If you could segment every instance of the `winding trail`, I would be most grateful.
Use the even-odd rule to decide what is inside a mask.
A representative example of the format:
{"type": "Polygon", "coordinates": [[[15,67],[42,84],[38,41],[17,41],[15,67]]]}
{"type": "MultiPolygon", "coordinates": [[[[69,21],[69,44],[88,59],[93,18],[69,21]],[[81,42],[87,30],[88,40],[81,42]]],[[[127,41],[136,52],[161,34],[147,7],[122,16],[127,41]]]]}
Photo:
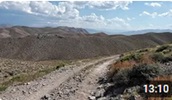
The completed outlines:
{"type": "Polygon", "coordinates": [[[28,83],[23,85],[12,86],[7,89],[3,94],[0,94],[0,99],[5,100],[53,100],[88,100],[88,96],[92,90],[93,91],[98,85],[97,82],[99,78],[105,74],[107,66],[115,61],[118,57],[118,55],[114,55],[116,56],[113,56],[102,58],[88,62],[78,66],[79,65],[72,65],[66,66],[47,75],[34,81],[28,83]]]}

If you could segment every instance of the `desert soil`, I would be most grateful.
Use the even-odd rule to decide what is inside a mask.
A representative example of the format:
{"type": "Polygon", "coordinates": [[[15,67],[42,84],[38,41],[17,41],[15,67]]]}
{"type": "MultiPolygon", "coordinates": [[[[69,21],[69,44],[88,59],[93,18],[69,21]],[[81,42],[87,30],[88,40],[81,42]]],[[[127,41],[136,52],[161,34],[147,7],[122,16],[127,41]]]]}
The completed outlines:
{"type": "Polygon", "coordinates": [[[0,95],[0,99],[5,100],[86,100],[93,99],[95,98],[90,96],[93,91],[95,91],[98,86],[100,86],[98,82],[100,78],[104,76],[108,69],[109,65],[116,61],[118,57],[118,55],[114,55],[116,56],[113,56],[101,58],[87,62],[84,62],[79,65],[70,65],[63,67],[58,70],[54,71],[53,72],[38,79],[27,83],[26,84],[13,86],[10,87],[0,95]]]}

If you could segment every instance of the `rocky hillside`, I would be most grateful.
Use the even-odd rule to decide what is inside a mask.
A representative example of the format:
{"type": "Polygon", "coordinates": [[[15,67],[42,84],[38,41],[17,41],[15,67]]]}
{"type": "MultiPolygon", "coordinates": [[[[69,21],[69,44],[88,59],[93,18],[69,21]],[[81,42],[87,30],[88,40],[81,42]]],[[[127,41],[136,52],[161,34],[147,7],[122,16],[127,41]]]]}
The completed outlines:
{"type": "Polygon", "coordinates": [[[171,81],[172,83],[172,44],[167,44],[165,45],[158,46],[154,48],[152,48],[140,49],[140,50],[128,52],[123,54],[121,54],[120,58],[115,63],[111,65],[110,69],[107,75],[107,79],[105,84],[103,85],[107,86],[107,84],[112,84],[105,88],[105,90],[104,95],[110,98],[113,98],[113,100],[170,100],[172,97],[167,97],[162,99],[162,97],[150,97],[143,92],[143,84],[148,84],[149,82],[156,81],[171,81]]]}
{"type": "Polygon", "coordinates": [[[89,34],[86,30],[77,28],[62,27],[54,28],[48,28],[50,27],[42,28],[36,28],[24,27],[14,26],[16,27],[6,28],[1,28],[0,31],[1,38],[0,39],[0,57],[7,58],[12,58],[26,60],[37,60],[66,59],[79,59],[95,57],[100,56],[105,56],[117,54],[132,50],[148,47],[152,47],[161,44],[167,43],[171,43],[172,41],[172,34],[170,33],[153,33],[138,35],[127,36],[123,35],[106,35],[101,33],[99,34],[93,35],[89,34]]]}
{"type": "Polygon", "coordinates": [[[80,28],[66,27],[61,27],[63,26],[54,28],[51,27],[39,28],[30,27],[22,26],[21,26],[15,26],[11,27],[1,27],[0,30],[0,38],[5,38],[9,37],[13,38],[20,37],[24,37],[32,35],[39,36],[75,36],[80,35],[78,36],[83,36],[87,34],[90,34],[84,29],[80,28]]]}

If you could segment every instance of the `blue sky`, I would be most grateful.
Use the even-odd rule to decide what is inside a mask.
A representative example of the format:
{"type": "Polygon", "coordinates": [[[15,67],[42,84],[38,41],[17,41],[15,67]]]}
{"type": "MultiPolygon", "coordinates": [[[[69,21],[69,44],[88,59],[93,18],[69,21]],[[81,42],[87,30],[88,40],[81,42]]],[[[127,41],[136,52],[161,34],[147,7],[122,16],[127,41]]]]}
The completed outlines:
{"type": "Polygon", "coordinates": [[[22,1],[18,2],[10,1],[9,2],[5,1],[0,1],[0,24],[20,25],[27,26],[37,27],[52,26],[50,27],[63,26],[76,27],[93,29],[98,30],[107,30],[116,32],[117,31],[139,30],[146,29],[172,29],[172,2],[168,1],[144,1],[146,2],[140,1],[85,1],[80,1],[76,2],[72,1],[55,1],[51,2],[47,1],[38,2],[34,1],[22,1]]]}

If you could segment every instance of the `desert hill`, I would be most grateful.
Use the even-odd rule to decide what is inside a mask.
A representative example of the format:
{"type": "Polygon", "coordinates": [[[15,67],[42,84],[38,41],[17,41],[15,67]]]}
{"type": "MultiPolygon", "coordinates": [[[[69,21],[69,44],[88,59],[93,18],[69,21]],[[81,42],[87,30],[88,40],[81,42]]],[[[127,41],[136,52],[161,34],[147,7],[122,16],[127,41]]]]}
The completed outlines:
{"type": "Polygon", "coordinates": [[[19,26],[15,26],[11,27],[1,27],[0,30],[0,38],[5,38],[9,37],[13,38],[20,37],[24,37],[32,35],[41,36],[51,36],[49,35],[54,36],[56,35],[61,36],[83,36],[87,34],[89,34],[86,30],[81,28],[65,27],[62,26],[54,28],[50,27],[38,28],[33,27],[19,26]]]}
{"type": "Polygon", "coordinates": [[[14,26],[16,27],[6,28],[1,28],[0,31],[1,38],[0,39],[0,57],[7,58],[11,58],[27,60],[41,60],[62,59],[80,59],[93,57],[100,56],[106,56],[121,53],[132,50],[148,47],[152,47],[160,44],[171,43],[172,41],[172,34],[170,33],[151,33],[139,35],[133,35],[129,36],[121,35],[106,35],[103,33],[97,35],[93,35],[89,34],[86,30],[78,28],[63,27],[53,28],[46,27],[44,28],[33,28],[21,26],[14,26]],[[9,34],[4,34],[7,33],[9,34]]]}
{"type": "Polygon", "coordinates": [[[172,82],[172,44],[166,44],[164,45],[159,45],[155,47],[151,48],[140,49],[135,51],[131,51],[124,53],[120,55],[118,60],[110,66],[109,70],[106,75],[107,77],[105,85],[109,84],[113,84],[107,88],[103,88],[106,90],[105,95],[109,95],[105,97],[111,96],[110,97],[114,99],[112,100],[120,100],[124,99],[125,100],[129,100],[134,97],[135,99],[133,100],[166,100],[171,99],[171,96],[168,97],[167,95],[160,96],[154,97],[153,95],[149,96],[144,92],[144,89],[143,84],[148,84],[156,81],[160,82],[161,81],[167,81],[172,82]],[[119,99],[119,97],[123,97],[121,98],[119,99]]]}

